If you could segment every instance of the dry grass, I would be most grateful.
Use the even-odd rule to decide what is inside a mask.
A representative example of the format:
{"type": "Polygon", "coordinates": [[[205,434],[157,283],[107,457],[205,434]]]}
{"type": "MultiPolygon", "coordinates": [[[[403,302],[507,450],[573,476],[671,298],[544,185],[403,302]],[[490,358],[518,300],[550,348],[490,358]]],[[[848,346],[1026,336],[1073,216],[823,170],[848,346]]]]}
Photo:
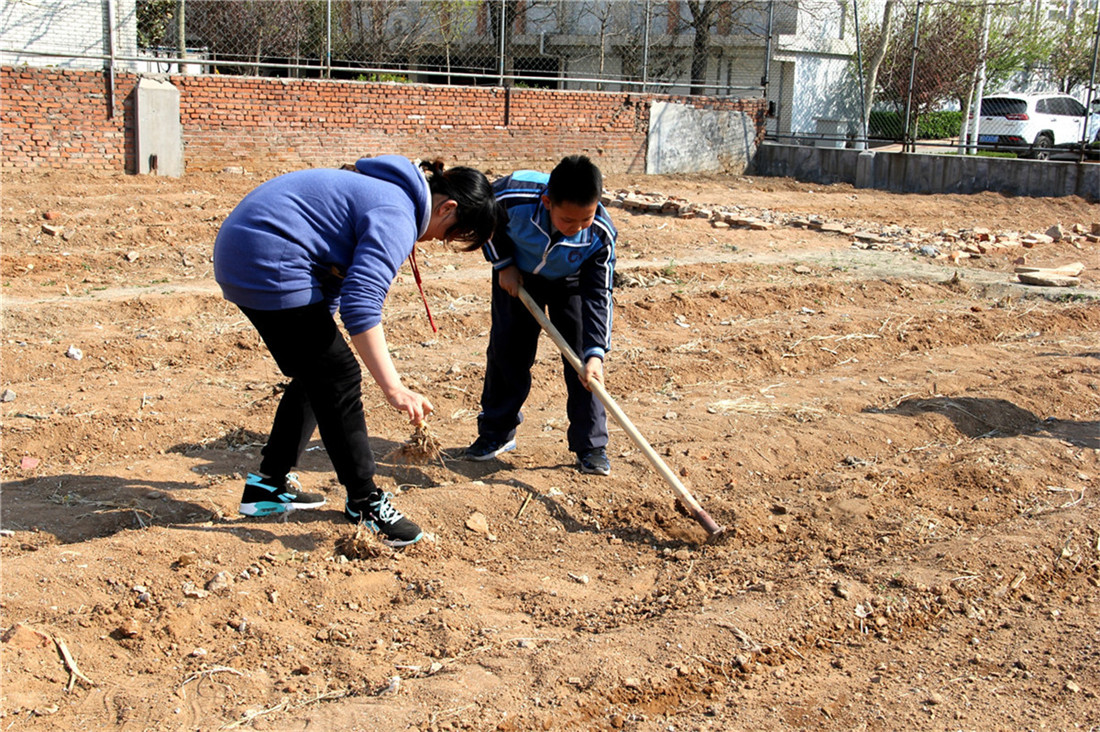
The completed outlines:
{"type": "Polygon", "coordinates": [[[359,523],[352,534],[341,538],[336,541],[335,547],[338,553],[350,559],[370,559],[389,555],[393,552],[380,542],[373,531],[365,523],[359,523]]]}
{"type": "Polygon", "coordinates": [[[431,432],[424,421],[416,426],[413,433],[405,443],[387,455],[385,460],[407,464],[423,465],[437,461],[443,464],[443,456],[439,441],[431,432]]]}

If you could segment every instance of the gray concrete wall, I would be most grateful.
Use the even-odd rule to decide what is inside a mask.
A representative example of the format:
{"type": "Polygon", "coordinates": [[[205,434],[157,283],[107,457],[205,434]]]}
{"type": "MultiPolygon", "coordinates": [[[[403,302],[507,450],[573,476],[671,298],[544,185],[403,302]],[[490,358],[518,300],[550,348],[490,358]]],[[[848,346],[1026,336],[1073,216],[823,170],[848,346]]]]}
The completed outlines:
{"type": "Polygon", "coordinates": [[[767,142],[758,147],[748,171],[757,175],[791,177],[799,180],[824,184],[842,182],[865,188],[873,188],[903,193],[969,193],[992,191],[1015,195],[1042,197],[1078,195],[1090,201],[1100,201],[1100,164],[1062,161],[1042,161],[920,153],[883,152],[870,150],[836,149],[788,145],[767,142]]]}
{"type": "Polygon", "coordinates": [[[136,116],[134,139],[135,148],[136,172],[140,174],[153,174],[179,178],[184,172],[183,141],[180,114],[180,91],[169,82],[143,77],[136,88],[134,105],[136,116]]]}
{"type": "Polygon", "coordinates": [[[651,107],[646,166],[646,174],[661,174],[707,172],[731,172],[742,173],[751,161],[756,148],[757,129],[755,121],[751,115],[738,111],[703,109],[688,105],[666,102],[654,102],[651,107]]]}

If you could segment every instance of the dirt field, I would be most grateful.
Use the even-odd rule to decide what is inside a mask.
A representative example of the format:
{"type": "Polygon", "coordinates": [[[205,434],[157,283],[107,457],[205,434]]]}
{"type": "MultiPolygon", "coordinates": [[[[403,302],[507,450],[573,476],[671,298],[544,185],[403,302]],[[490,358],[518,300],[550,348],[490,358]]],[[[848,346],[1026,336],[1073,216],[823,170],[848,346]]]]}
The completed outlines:
{"type": "MultiPolygon", "coordinates": [[[[380,481],[430,537],[400,554],[365,543],[365,558],[347,559],[342,493],[318,440],[299,468],[305,486],[328,494],[328,507],[270,520],[236,515],[243,475],[256,468],[282,379],[240,312],[223,301],[211,276],[210,247],[221,220],[245,193],[269,175],[237,171],[170,179],[62,174],[6,175],[3,181],[3,419],[1,723],[4,729],[81,730],[365,730],[1100,729],[1100,244],[1086,235],[1100,213],[1081,199],[1012,199],[995,195],[919,197],[755,178],[610,178],[607,189],[673,196],[745,219],[723,229],[708,220],[611,209],[621,233],[613,351],[607,363],[607,389],[659,455],[726,532],[712,542],[623,429],[612,423],[611,477],[580,476],[565,448],[564,388],[558,351],[544,337],[517,450],[483,465],[450,458],[422,466],[382,460],[380,481]],[[1087,265],[1076,289],[1016,285],[1014,266],[1087,265]],[[1060,241],[1027,238],[1058,223],[1066,234],[1060,241]]],[[[387,303],[386,328],[398,369],[437,406],[429,426],[453,455],[474,438],[489,321],[487,264],[431,243],[419,251],[426,292],[440,332],[432,334],[410,271],[403,272],[387,303]]],[[[410,436],[410,429],[367,380],[364,400],[377,454],[385,457],[410,436]]]]}

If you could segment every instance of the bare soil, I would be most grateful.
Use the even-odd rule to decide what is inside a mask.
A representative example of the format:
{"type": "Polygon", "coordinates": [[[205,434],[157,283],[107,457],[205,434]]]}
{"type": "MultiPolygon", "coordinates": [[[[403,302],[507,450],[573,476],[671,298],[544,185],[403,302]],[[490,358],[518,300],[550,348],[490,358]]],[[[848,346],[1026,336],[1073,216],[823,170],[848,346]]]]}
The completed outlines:
{"type": "MultiPolygon", "coordinates": [[[[1100,214],[1082,199],[1021,199],[998,196],[913,196],[747,177],[610,178],[608,189],[659,193],[783,221],[805,215],[891,236],[892,245],[860,248],[851,236],[782,223],[766,230],[714,228],[705,220],[611,210],[621,231],[614,346],[607,363],[607,389],[666,465],[726,532],[710,538],[624,429],[612,423],[610,477],[581,476],[566,449],[563,368],[553,343],[543,339],[517,450],[485,464],[455,457],[474,437],[489,323],[488,268],[479,256],[423,244],[419,260],[438,333],[432,333],[410,272],[401,273],[387,303],[386,332],[404,380],[435,401],[429,427],[444,451],[438,462],[382,460],[380,481],[430,536],[405,551],[392,553],[342,520],[343,492],[317,439],[299,469],[302,482],[330,499],[326,507],[263,520],[236,515],[243,475],[255,469],[283,380],[245,318],[222,299],[211,275],[210,247],[222,218],[266,173],[237,171],[170,179],[62,173],[6,175],[2,185],[3,442],[0,724],[6,729],[361,730],[1100,729],[1100,272],[1100,244],[1081,236],[954,261],[894,246],[928,232],[961,239],[975,227],[1020,234],[1098,222],[1100,214]],[[1036,288],[1013,282],[1017,261],[1039,266],[1085,263],[1079,288],[1036,288]]],[[[413,432],[367,379],[364,399],[377,456],[395,455],[413,432]]]]}

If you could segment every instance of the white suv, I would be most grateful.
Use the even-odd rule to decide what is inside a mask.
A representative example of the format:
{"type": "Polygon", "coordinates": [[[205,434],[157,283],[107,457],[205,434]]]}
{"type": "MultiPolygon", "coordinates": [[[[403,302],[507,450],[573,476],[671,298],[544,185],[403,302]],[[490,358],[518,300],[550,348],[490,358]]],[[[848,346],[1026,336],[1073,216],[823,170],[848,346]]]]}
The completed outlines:
{"type": "Polygon", "coordinates": [[[1075,98],[1062,94],[1051,93],[1047,94],[998,94],[982,98],[978,142],[980,148],[1016,152],[1019,156],[1045,160],[1050,156],[1051,148],[1074,145],[1081,142],[1085,134],[1087,112],[1085,106],[1075,98]]]}

